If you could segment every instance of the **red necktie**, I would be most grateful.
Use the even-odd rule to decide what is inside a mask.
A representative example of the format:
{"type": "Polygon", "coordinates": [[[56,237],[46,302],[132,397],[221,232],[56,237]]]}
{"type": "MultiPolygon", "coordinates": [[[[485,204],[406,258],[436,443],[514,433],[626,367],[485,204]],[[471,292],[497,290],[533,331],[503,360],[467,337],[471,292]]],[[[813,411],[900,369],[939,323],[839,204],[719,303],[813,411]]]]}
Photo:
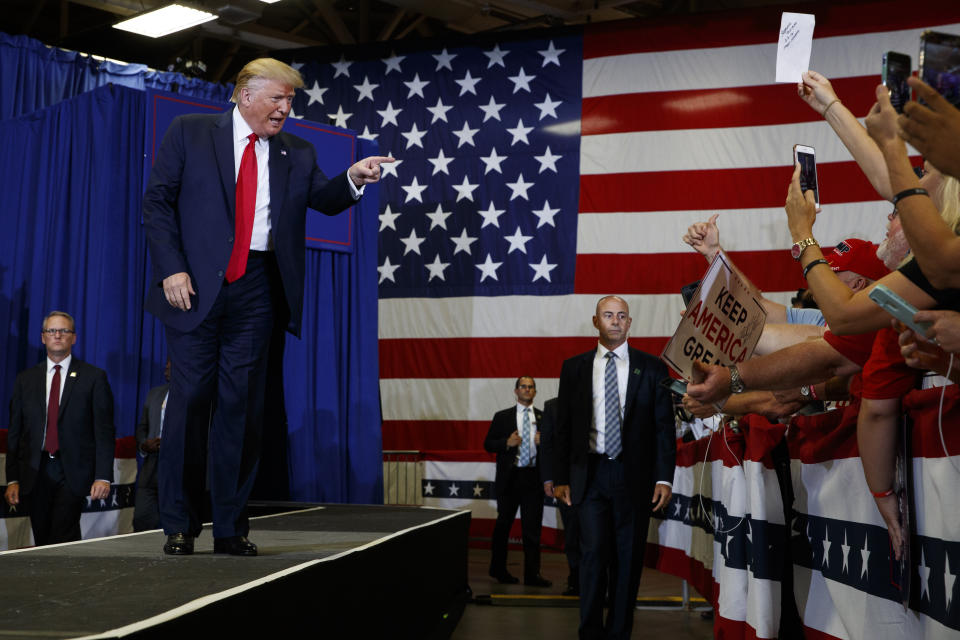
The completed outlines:
{"type": "Polygon", "coordinates": [[[227,282],[232,282],[243,276],[246,270],[256,206],[257,180],[258,169],[255,148],[257,136],[254,132],[248,136],[249,142],[243,152],[236,184],[235,234],[233,247],[225,278],[227,282]]]}
{"type": "Polygon", "coordinates": [[[44,446],[44,450],[52,455],[57,452],[59,448],[58,441],[58,422],[60,395],[61,379],[60,371],[62,366],[58,364],[54,367],[55,371],[50,388],[50,393],[48,401],[47,426],[44,446]]]}

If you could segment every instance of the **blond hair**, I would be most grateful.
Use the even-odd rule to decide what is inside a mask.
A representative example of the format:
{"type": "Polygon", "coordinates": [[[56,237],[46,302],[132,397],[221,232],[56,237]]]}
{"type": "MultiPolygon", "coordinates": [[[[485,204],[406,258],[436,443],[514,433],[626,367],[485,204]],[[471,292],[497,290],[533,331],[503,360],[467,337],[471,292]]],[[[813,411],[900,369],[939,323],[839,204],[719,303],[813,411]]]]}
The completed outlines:
{"type": "Polygon", "coordinates": [[[285,84],[297,89],[304,87],[304,82],[299,71],[280,61],[272,58],[258,58],[246,64],[239,72],[231,101],[235,103],[239,102],[240,94],[243,89],[253,89],[263,81],[270,80],[285,84]]]}
{"type": "Polygon", "coordinates": [[[44,317],[42,325],[42,329],[46,330],[47,323],[50,318],[57,316],[65,318],[70,324],[71,330],[75,330],[75,322],[73,317],[69,313],[62,311],[54,310],[49,313],[44,317]]]}
{"type": "Polygon", "coordinates": [[[940,184],[937,189],[936,196],[937,204],[939,204],[940,215],[954,234],[960,235],[960,180],[951,176],[943,175],[940,184]]]}

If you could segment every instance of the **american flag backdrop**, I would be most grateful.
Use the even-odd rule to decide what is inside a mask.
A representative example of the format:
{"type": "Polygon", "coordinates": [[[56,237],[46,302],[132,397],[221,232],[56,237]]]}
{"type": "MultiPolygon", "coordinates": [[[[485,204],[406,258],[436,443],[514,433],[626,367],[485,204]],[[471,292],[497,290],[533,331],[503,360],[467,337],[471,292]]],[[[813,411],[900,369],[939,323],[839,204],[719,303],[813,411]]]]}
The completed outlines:
{"type": "MultiPolygon", "coordinates": [[[[822,207],[815,232],[823,245],[853,236],[880,241],[888,213],[828,125],[797,97],[794,86],[774,83],[779,7],[639,22],[603,23],[582,30],[431,44],[429,48],[403,43],[374,58],[364,51],[296,61],[307,82],[293,105],[297,116],[334,123],[376,140],[399,161],[385,168],[380,208],[379,315],[381,392],[384,449],[479,449],[493,413],[513,403],[514,378],[525,373],[538,378],[538,405],[556,394],[561,361],[596,344],[590,317],[599,295],[623,294],[631,305],[633,346],[658,354],[675,328],[682,306],[679,287],[700,278],[707,264],[679,240],[688,226],[718,211],[722,245],[769,297],[786,301],[802,280],[787,251],[791,243],[782,212],[795,142],[817,149],[822,207]]],[[[791,7],[817,15],[811,66],[831,78],[841,99],[858,115],[871,106],[884,50],[917,54],[919,33],[926,27],[960,34],[960,5],[941,0],[903,9],[902,2],[836,3],[791,7]]]]}

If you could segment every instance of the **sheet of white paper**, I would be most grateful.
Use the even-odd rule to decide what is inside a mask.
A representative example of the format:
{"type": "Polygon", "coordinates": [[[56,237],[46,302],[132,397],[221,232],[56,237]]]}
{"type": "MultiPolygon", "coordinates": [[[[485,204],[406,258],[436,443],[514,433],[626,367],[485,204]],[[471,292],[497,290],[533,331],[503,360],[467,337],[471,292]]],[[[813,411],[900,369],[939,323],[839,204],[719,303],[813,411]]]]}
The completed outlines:
{"type": "Polygon", "coordinates": [[[796,83],[801,81],[801,74],[809,69],[809,63],[811,54],[813,33],[815,24],[815,16],[810,14],[783,12],[781,20],[777,53],[776,82],[781,83],[796,83]]]}

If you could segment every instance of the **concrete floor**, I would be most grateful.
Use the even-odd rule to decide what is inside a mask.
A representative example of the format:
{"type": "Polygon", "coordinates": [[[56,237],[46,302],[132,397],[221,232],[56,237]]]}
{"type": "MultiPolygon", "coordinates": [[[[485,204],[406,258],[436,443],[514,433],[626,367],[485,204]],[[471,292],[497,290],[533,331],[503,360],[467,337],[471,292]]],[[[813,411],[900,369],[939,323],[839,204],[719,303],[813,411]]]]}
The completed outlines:
{"type": "MultiPolygon", "coordinates": [[[[551,588],[527,587],[523,585],[501,585],[488,576],[489,550],[471,549],[469,553],[469,575],[475,601],[468,605],[450,640],[520,640],[576,638],[579,620],[578,599],[559,596],[565,588],[567,569],[565,556],[557,553],[542,553],[542,575],[555,583],[551,588]]],[[[632,638],[654,638],[667,637],[673,640],[705,640],[713,637],[713,620],[704,620],[699,613],[705,608],[705,603],[696,591],[691,589],[694,610],[684,610],[680,606],[682,580],[651,569],[644,569],[639,594],[640,600],[650,603],[651,608],[637,609],[632,638]]],[[[508,559],[508,572],[522,578],[522,552],[511,550],[508,559]]]]}

